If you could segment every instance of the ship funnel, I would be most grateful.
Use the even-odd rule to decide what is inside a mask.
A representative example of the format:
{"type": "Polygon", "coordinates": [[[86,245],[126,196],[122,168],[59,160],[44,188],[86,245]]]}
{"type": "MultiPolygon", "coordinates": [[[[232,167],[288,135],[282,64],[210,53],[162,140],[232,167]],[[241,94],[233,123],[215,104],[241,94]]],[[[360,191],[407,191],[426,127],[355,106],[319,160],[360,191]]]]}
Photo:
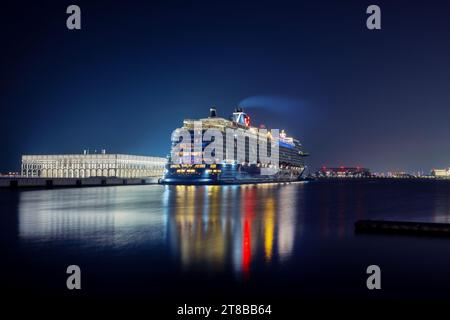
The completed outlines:
{"type": "Polygon", "coordinates": [[[213,108],[210,108],[210,117],[212,118],[217,116],[217,111],[215,107],[211,107],[213,108]]]}

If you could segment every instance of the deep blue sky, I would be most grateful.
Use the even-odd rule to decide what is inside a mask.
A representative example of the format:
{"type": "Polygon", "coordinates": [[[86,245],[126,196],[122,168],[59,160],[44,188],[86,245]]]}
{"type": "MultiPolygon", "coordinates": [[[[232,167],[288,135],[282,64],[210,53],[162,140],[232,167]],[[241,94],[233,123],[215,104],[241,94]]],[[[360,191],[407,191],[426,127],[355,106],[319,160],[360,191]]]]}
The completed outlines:
{"type": "Polygon", "coordinates": [[[211,104],[217,106],[219,114],[227,116],[238,103],[245,105],[254,122],[284,129],[301,140],[311,155],[308,162],[313,169],[323,165],[361,165],[377,170],[428,170],[450,165],[450,5],[443,1],[204,1],[163,1],[31,1],[18,1],[10,7],[2,5],[1,27],[0,172],[19,168],[20,154],[59,153],[77,153],[85,149],[106,149],[111,152],[165,156],[169,152],[170,132],[185,119],[205,116],[211,104]],[[82,31],[66,30],[66,6],[77,3],[82,9],[82,31]],[[382,31],[370,31],[365,28],[368,4],[378,4],[382,11],[382,31]]]}

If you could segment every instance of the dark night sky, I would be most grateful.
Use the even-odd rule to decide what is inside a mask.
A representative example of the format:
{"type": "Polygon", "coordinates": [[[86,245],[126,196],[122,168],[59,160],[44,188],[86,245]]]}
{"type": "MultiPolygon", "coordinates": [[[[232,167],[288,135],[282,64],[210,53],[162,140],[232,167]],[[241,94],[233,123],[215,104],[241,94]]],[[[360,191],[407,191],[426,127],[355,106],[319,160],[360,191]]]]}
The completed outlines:
{"type": "Polygon", "coordinates": [[[31,1],[17,1],[9,7],[2,4],[1,28],[0,171],[18,170],[21,154],[57,153],[77,153],[85,149],[106,149],[110,152],[165,156],[169,152],[170,132],[185,119],[206,116],[211,105],[217,106],[219,114],[227,116],[239,102],[246,107],[254,122],[284,129],[301,140],[310,153],[309,166],[314,169],[322,165],[361,165],[376,170],[428,171],[434,167],[450,167],[450,5],[444,1],[219,1],[166,1],[31,1]],[[377,3],[382,9],[382,31],[369,31],[366,27],[366,7],[377,3]],[[82,31],[66,30],[66,6],[78,3],[82,12],[82,31]]]}

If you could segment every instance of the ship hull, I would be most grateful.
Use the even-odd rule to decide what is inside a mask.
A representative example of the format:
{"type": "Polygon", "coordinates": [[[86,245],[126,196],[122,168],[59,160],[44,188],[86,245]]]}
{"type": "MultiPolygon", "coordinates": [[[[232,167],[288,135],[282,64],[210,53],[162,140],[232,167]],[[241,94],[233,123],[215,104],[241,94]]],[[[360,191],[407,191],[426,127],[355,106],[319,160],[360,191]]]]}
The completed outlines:
{"type": "Polygon", "coordinates": [[[161,184],[178,185],[215,185],[238,184],[278,183],[283,182],[292,182],[299,181],[303,175],[304,168],[294,170],[290,169],[280,169],[277,173],[270,175],[265,175],[261,173],[261,168],[254,166],[228,165],[214,165],[213,169],[207,166],[203,168],[198,168],[192,169],[194,166],[174,167],[169,165],[166,173],[164,177],[160,182],[161,184]],[[211,171],[216,170],[216,172],[211,171]]]}

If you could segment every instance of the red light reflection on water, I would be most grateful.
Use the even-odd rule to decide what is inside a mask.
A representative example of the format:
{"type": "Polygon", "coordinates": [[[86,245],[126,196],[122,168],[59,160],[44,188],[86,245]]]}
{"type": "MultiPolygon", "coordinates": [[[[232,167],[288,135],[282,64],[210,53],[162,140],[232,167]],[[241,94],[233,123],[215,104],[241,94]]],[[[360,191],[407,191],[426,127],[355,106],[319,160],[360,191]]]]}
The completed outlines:
{"type": "Polygon", "coordinates": [[[244,224],[242,242],[242,270],[244,278],[248,278],[250,273],[251,253],[251,229],[252,221],[254,216],[255,204],[255,190],[252,188],[248,189],[244,188],[244,224]]]}
{"type": "Polygon", "coordinates": [[[244,226],[243,242],[242,259],[242,267],[243,273],[246,278],[249,276],[250,267],[251,255],[251,231],[250,224],[248,220],[249,219],[245,219],[244,226]]]}

